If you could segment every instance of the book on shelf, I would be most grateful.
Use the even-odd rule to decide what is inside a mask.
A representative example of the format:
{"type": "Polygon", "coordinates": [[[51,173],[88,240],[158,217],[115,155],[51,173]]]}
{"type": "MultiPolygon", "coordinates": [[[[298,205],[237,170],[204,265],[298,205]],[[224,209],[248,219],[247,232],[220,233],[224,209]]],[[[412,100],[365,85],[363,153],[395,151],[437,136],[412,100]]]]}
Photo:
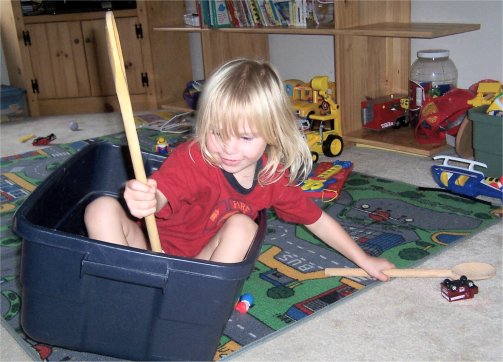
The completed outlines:
{"type": "Polygon", "coordinates": [[[274,5],[278,14],[281,20],[283,26],[290,26],[291,24],[291,11],[290,0],[276,0],[275,2],[274,0],[274,5]]]}
{"type": "Polygon", "coordinates": [[[229,16],[234,27],[241,27],[245,24],[240,23],[240,21],[238,18],[238,14],[235,7],[237,5],[234,1],[230,0],[227,0],[227,8],[229,15],[229,16]]]}
{"type": "Polygon", "coordinates": [[[211,19],[212,27],[218,28],[227,27],[232,27],[233,25],[231,22],[231,20],[226,0],[212,0],[210,3],[210,7],[211,19]]]}
{"type": "Polygon", "coordinates": [[[234,12],[237,19],[238,19],[239,27],[249,27],[253,26],[252,23],[251,18],[250,20],[247,7],[244,0],[230,0],[233,4],[234,12]]]}
{"type": "Polygon", "coordinates": [[[199,14],[200,20],[200,26],[203,27],[207,27],[211,26],[210,4],[210,0],[196,0],[196,8],[199,14]]]}
{"type": "Polygon", "coordinates": [[[266,7],[267,10],[270,15],[273,19],[275,27],[276,26],[285,26],[287,25],[284,20],[282,16],[279,12],[277,8],[276,2],[272,0],[267,0],[266,7]]]}
{"type": "Polygon", "coordinates": [[[219,28],[224,27],[306,27],[308,23],[317,24],[316,19],[314,0],[196,0],[196,7],[199,14],[201,27],[219,28]]]}
{"type": "Polygon", "coordinates": [[[261,17],[260,12],[257,1],[255,0],[248,0],[250,1],[246,1],[249,11],[251,15],[254,26],[264,26],[263,21],[261,17]]]}
{"type": "Polygon", "coordinates": [[[265,1],[263,0],[256,0],[257,3],[257,7],[259,11],[260,16],[262,23],[262,25],[268,27],[273,25],[270,18],[266,8],[265,1]]]}

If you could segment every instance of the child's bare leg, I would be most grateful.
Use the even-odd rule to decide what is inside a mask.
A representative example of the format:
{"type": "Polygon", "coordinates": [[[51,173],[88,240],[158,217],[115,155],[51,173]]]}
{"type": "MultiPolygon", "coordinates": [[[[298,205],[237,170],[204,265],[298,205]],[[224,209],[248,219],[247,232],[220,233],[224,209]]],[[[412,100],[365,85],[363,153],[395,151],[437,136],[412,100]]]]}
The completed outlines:
{"type": "Polygon", "coordinates": [[[244,259],[250,247],[258,228],[257,224],[249,217],[243,214],[235,214],[226,220],[224,224],[218,232],[203,249],[196,258],[202,259],[227,263],[241,262],[244,259]]]}
{"type": "Polygon", "coordinates": [[[89,238],[117,244],[129,246],[143,249],[147,249],[147,244],[145,235],[139,225],[129,218],[122,206],[114,197],[104,196],[92,201],[86,208],[84,218],[89,238]]]}

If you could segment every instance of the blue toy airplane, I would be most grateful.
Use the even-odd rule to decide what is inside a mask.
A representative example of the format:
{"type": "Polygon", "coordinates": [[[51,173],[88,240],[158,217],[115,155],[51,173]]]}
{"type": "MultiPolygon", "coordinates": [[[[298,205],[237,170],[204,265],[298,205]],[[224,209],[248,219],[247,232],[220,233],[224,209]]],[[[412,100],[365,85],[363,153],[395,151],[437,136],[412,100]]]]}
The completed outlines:
{"type": "Polygon", "coordinates": [[[454,193],[470,197],[485,196],[498,199],[503,202],[503,176],[499,179],[484,176],[483,172],[473,169],[476,166],[487,168],[487,164],[471,160],[448,156],[442,155],[433,158],[434,160],[443,159],[443,165],[433,165],[431,169],[432,175],[434,180],[441,188],[446,189],[454,193]],[[450,165],[448,161],[453,161],[461,163],[468,164],[467,168],[459,166],[450,165]]]}

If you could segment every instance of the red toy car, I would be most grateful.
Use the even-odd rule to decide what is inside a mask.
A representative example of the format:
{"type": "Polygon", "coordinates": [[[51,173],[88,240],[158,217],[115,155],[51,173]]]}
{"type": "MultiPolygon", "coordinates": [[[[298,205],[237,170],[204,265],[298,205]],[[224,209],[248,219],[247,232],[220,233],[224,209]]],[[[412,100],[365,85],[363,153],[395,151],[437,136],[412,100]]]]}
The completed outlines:
{"type": "Polygon", "coordinates": [[[450,302],[460,300],[466,299],[470,299],[474,297],[474,295],[478,293],[478,288],[472,281],[467,279],[467,277],[463,275],[459,280],[455,280],[445,279],[441,284],[441,292],[442,296],[450,302]]]}
{"type": "Polygon", "coordinates": [[[52,133],[50,135],[43,137],[39,137],[35,138],[32,142],[32,145],[37,146],[50,144],[49,143],[56,139],[56,135],[52,133]]]}

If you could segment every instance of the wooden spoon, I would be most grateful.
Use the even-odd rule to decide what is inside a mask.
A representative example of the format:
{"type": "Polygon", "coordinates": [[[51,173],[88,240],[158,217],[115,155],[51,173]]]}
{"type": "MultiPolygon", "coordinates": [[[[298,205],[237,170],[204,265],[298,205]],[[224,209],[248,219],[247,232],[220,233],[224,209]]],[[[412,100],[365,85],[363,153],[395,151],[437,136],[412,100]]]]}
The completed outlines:
{"type": "MultiPolygon", "coordinates": [[[[472,280],[480,280],[492,278],[496,275],[496,268],[490,264],[474,262],[458,264],[451,269],[390,269],[382,272],[390,277],[415,278],[445,278],[458,279],[463,275],[472,280]]],[[[355,268],[325,268],[325,276],[365,277],[370,277],[363,269],[355,268]]]]}
{"type": "MultiPolygon", "coordinates": [[[[116,90],[118,97],[126,135],[128,145],[132,161],[135,177],[141,182],[147,184],[147,179],[142,158],[141,150],[136,129],[128,87],[120,41],[113,13],[110,10],[106,15],[107,40],[109,57],[112,68],[116,90]]],[[[159,236],[154,215],[148,215],[145,220],[152,250],[158,253],[162,251],[160,244],[159,236]]]]}

